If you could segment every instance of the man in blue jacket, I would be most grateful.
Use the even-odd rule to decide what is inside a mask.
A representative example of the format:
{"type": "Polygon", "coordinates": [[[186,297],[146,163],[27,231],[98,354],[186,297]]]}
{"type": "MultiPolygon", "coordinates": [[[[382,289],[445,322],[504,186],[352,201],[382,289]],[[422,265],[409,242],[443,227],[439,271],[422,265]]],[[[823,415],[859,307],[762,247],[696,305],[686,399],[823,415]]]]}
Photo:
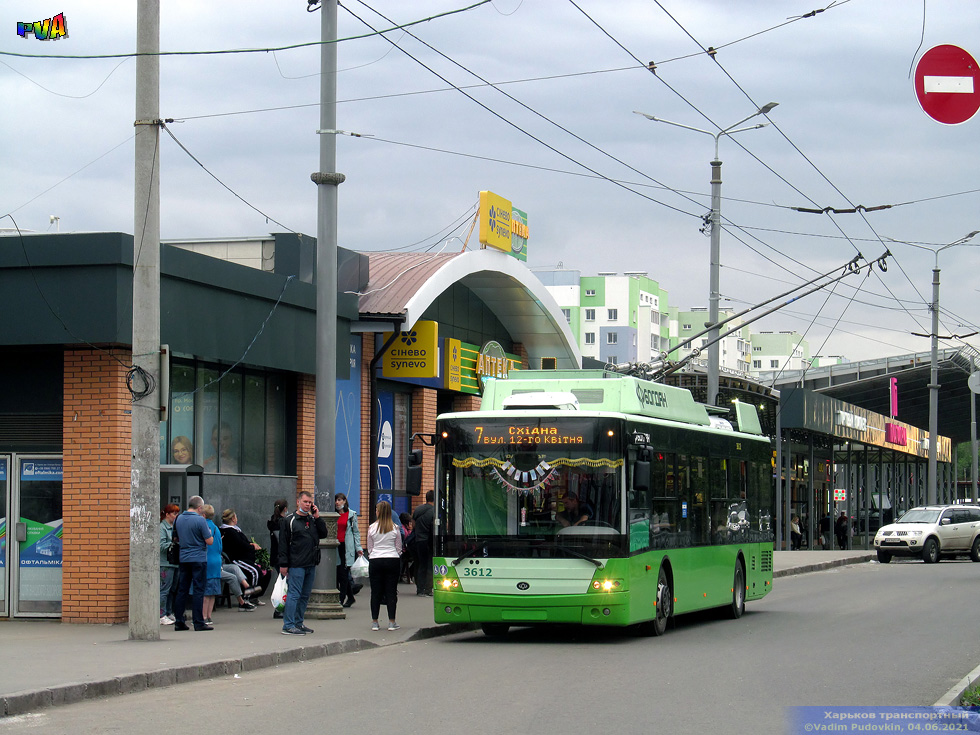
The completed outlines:
{"type": "Polygon", "coordinates": [[[319,540],[327,537],[327,526],[320,516],[311,493],[304,491],[298,495],[296,511],[281,520],[279,551],[279,561],[280,573],[287,578],[287,594],[283,616],[283,635],[304,635],[315,631],[305,625],[305,613],[313,586],[316,567],[320,559],[319,540]]]}
{"type": "Polygon", "coordinates": [[[176,518],[174,526],[174,537],[179,540],[180,552],[180,570],[178,590],[175,601],[176,621],[174,627],[174,631],[185,631],[189,629],[185,620],[186,602],[189,590],[192,596],[192,618],[195,631],[208,631],[213,629],[205,620],[203,614],[203,603],[207,572],[207,547],[215,541],[203,516],[204,499],[195,495],[188,500],[188,509],[176,518]]]}

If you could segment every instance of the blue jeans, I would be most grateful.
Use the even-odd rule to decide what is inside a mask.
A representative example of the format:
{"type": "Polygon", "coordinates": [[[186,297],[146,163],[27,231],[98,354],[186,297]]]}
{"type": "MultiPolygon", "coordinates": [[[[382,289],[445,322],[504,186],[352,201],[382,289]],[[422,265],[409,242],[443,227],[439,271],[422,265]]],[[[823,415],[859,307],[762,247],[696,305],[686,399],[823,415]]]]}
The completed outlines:
{"type": "Polygon", "coordinates": [[[298,628],[305,624],[305,613],[313,587],[316,566],[308,567],[292,567],[288,568],[287,585],[287,596],[283,616],[283,630],[298,628]]]}
{"type": "Polygon", "coordinates": [[[203,615],[203,603],[206,580],[207,566],[206,562],[181,562],[178,589],[175,604],[175,616],[178,624],[186,624],[185,617],[187,597],[190,595],[192,599],[192,618],[194,630],[199,630],[205,627],[205,623],[203,615]]]}
{"type": "Polygon", "coordinates": [[[177,589],[178,568],[172,567],[161,566],[160,607],[160,616],[171,615],[174,613],[174,605],[177,589]]]}

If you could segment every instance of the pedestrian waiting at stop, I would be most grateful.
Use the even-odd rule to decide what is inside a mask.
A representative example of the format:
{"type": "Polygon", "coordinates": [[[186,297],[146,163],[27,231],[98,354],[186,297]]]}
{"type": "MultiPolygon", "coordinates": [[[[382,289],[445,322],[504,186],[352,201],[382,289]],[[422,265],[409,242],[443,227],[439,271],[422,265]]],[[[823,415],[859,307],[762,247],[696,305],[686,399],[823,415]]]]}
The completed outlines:
{"type": "Polygon", "coordinates": [[[839,548],[843,550],[847,548],[849,524],[846,512],[842,512],[835,523],[835,534],[839,548]]]}
{"type": "Polygon", "coordinates": [[[312,591],[316,567],[320,561],[319,540],[327,537],[328,531],[311,494],[306,490],[298,495],[296,511],[282,519],[279,552],[279,570],[281,575],[287,578],[287,595],[284,608],[282,634],[287,635],[303,635],[315,632],[305,622],[305,613],[312,591]]]}
{"type": "Polygon", "coordinates": [[[800,524],[800,517],[794,513],[791,518],[791,550],[798,550],[801,548],[802,540],[802,534],[800,524]]]}
{"type": "Polygon", "coordinates": [[[357,514],[349,508],[347,496],[343,493],[336,493],[335,498],[335,505],[336,511],[339,515],[337,525],[338,552],[337,579],[340,600],[343,607],[349,607],[355,603],[355,594],[360,588],[355,586],[350,569],[358,557],[364,554],[360,539],[357,514]]]}
{"type": "Polygon", "coordinates": [[[177,581],[179,566],[168,561],[168,553],[172,545],[173,529],[173,524],[180,511],[179,506],[175,504],[168,504],[162,509],[159,527],[160,562],[161,577],[160,586],[160,624],[165,625],[175,624],[174,605],[177,589],[177,581]]]}
{"type": "Polygon", "coordinates": [[[376,507],[377,521],[369,526],[367,539],[371,593],[372,631],[380,630],[379,616],[382,599],[386,603],[389,621],[387,630],[394,631],[400,628],[396,621],[397,599],[397,588],[401,567],[402,539],[400,529],[393,523],[391,505],[386,501],[379,501],[376,507]]]}
{"type": "Polygon", "coordinates": [[[180,631],[190,630],[185,620],[187,597],[191,595],[193,627],[195,631],[209,631],[214,630],[204,622],[203,606],[207,574],[207,548],[213,544],[214,538],[202,514],[204,503],[202,496],[194,495],[188,501],[188,509],[176,518],[174,527],[180,548],[180,575],[174,611],[176,620],[173,630],[180,631]]]}

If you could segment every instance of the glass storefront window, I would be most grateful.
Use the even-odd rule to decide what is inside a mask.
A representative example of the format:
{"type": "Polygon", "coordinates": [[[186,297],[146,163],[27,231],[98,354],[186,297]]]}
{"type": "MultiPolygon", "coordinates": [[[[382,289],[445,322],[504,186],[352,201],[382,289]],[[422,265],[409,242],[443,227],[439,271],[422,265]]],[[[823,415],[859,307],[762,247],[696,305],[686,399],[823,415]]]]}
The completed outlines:
{"type": "Polygon", "coordinates": [[[286,473],[286,388],[285,379],[279,375],[269,375],[266,381],[266,401],[265,422],[266,428],[265,443],[267,462],[267,473],[281,475],[286,473]]]}
{"type": "Polygon", "coordinates": [[[161,464],[201,464],[207,472],[234,474],[286,474],[289,464],[286,457],[289,378],[281,374],[241,370],[224,373],[213,367],[190,364],[174,364],[171,369],[170,421],[161,424],[161,464]]]}
{"type": "Polygon", "coordinates": [[[246,375],[244,382],[244,406],[242,472],[249,474],[260,474],[264,472],[266,464],[265,446],[265,403],[266,381],[264,377],[259,375],[246,375]]]}

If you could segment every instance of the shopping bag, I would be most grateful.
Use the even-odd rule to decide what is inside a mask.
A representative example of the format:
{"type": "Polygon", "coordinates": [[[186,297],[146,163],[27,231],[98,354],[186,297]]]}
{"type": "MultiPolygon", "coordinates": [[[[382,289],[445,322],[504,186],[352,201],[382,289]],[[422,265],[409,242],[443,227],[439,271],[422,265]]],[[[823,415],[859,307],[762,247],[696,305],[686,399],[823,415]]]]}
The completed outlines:
{"type": "Polygon", "coordinates": [[[368,578],[369,574],[369,564],[367,559],[362,555],[357,558],[350,568],[352,577],[355,581],[360,579],[362,580],[368,578]]]}
{"type": "Polygon", "coordinates": [[[271,600],[275,610],[280,612],[284,609],[287,595],[287,582],[286,578],[280,574],[275,583],[271,595],[271,600]]]}

